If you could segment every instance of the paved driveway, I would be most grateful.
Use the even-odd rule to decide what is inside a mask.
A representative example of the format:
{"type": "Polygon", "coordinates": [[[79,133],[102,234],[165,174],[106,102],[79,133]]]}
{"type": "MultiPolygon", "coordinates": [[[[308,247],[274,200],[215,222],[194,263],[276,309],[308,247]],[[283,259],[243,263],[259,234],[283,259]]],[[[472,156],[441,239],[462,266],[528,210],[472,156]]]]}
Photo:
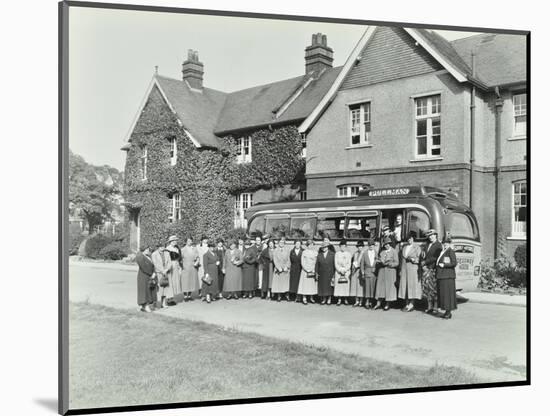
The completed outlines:
{"type": "MultiPolygon", "coordinates": [[[[294,303],[266,301],[256,298],[252,300],[217,301],[209,304],[197,300],[181,304],[156,312],[164,315],[206,322],[240,330],[333,349],[405,365],[427,365],[442,364],[459,366],[470,370],[488,381],[525,380],[526,346],[526,311],[525,307],[469,303],[462,303],[451,320],[447,321],[429,316],[419,312],[405,313],[398,310],[384,311],[370,311],[360,308],[298,304],[294,303]]],[[[75,301],[87,301],[114,307],[136,309],[136,273],[132,270],[118,270],[109,266],[70,263],[70,300],[75,301]]]]}

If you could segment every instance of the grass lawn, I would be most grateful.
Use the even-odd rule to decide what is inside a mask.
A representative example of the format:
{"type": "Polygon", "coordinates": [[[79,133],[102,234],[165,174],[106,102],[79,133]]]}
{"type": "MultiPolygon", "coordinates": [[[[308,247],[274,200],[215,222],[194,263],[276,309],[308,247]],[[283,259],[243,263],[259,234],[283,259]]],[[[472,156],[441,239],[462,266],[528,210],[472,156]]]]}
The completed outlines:
{"type": "Polygon", "coordinates": [[[361,391],[409,387],[469,384],[483,382],[475,376],[459,368],[442,366],[427,367],[408,367],[342,353],[330,349],[314,347],[248,333],[238,332],[211,325],[157,315],[115,309],[84,303],[70,303],[70,409],[98,407],[288,395],[351,391],[361,391]]]}

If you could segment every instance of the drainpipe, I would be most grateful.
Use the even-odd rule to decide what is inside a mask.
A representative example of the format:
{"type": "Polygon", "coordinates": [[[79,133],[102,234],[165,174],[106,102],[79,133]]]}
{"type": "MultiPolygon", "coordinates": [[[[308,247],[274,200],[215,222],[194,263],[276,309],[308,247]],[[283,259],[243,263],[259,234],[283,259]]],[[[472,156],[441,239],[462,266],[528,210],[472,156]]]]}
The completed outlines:
{"type": "Polygon", "coordinates": [[[495,204],[494,233],[495,237],[494,250],[494,254],[495,260],[498,256],[498,233],[499,229],[498,225],[499,221],[499,181],[501,165],[501,117],[503,102],[498,87],[495,87],[496,100],[495,101],[495,204]]]}
{"type": "MultiPolygon", "coordinates": [[[[475,145],[475,100],[476,88],[473,83],[471,89],[470,112],[470,154],[469,191],[469,205],[472,210],[473,208],[473,199],[474,177],[475,145]]],[[[472,67],[472,76],[475,76],[475,56],[474,52],[471,53],[472,67]]]]}

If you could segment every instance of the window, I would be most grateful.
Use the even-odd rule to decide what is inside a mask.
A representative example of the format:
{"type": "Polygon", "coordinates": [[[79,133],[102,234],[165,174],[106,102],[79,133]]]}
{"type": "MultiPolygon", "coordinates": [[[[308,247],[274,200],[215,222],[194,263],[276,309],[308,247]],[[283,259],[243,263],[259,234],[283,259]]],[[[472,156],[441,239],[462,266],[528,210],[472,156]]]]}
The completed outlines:
{"type": "Polygon", "coordinates": [[[175,137],[171,137],[169,140],[170,144],[170,162],[172,166],[176,165],[177,159],[177,141],[175,137]]]}
{"type": "Polygon", "coordinates": [[[368,239],[377,235],[378,223],[379,216],[377,211],[367,211],[365,212],[360,212],[348,213],[347,219],[346,238],[351,239],[368,239]]]}
{"type": "Polygon", "coordinates": [[[181,219],[181,196],[179,193],[175,193],[170,196],[169,213],[169,218],[170,222],[175,222],[181,219]]]}
{"type": "Polygon", "coordinates": [[[513,203],[512,236],[515,237],[526,238],[527,222],[527,185],[526,181],[521,181],[513,184],[513,203]]]}
{"type": "Polygon", "coordinates": [[[351,146],[370,145],[371,123],[371,105],[369,101],[365,103],[353,105],[349,107],[350,115],[350,142],[351,146]]]}
{"type": "Polygon", "coordinates": [[[302,147],[301,156],[302,158],[306,158],[307,150],[306,134],[302,132],[301,137],[301,141],[302,147]]]}
{"type": "Polygon", "coordinates": [[[526,93],[521,93],[513,95],[514,121],[514,136],[526,136],[527,112],[527,98],[526,93]]]}
{"type": "Polygon", "coordinates": [[[453,238],[458,237],[473,239],[477,239],[477,233],[475,229],[474,225],[471,219],[467,215],[460,213],[452,213],[450,216],[450,228],[449,226],[450,233],[453,238]]]}
{"type": "Polygon", "coordinates": [[[244,215],[246,210],[252,205],[252,193],[242,193],[235,196],[234,217],[234,224],[235,228],[243,227],[244,229],[247,225],[247,223],[244,215]]]}
{"type": "Polygon", "coordinates": [[[246,136],[246,137],[237,138],[236,142],[237,146],[237,163],[246,163],[251,162],[251,142],[250,137],[246,136]]]}
{"type": "Polygon", "coordinates": [[[430,228],[430,223],[429,216],[425,212],[417,210],[410,210],[408,214],[408,228],[409,232],[414,231],[417,236],[416,240],[427,240],[426,233],[430,228]]]}
{"type": "Polygon", "coordinates": [[[147,178],[147,149],[146,145],[142,145],[141,148],[141,158],[140,156],[141,162],[142,180],[146,180],[147,178]]]}
{"type": "Polygon", "coordinates": [[[343,186],[339,186],[337,189],[337,197],[339,198],[354,197],[358,195],[360,190],[362,189],[362,186],[358,185],[345,185],[343,186]]]}
{"type": "Polygon", "coordinates": [[[256,236],[260,236],[260,237],[264,235],[265,220],[265,216],[263,215],[259,215],[255,217],[254,217],[250,223],[249,232],[250,237],[255,238],[256,236]]]}
{"type": "Polygon", "coordinates": [[[316,217],[313,215],[305,215],[301,216],[291,217],[290,230],[289,237],[294,239],[299,238],[313,238],[315,232],[316,222],[316,217]]]}
{"type": "Polygon", "coordinates": [[[315,238],[320,239],[327,237],[330,239],[341,239],[344,234],[345,218],[343,214],[337,213],[327,213],[325,214],[319,214],[317,224],[317,228],[315,238]]]}
{"type": "Polygon", "coordinates": [[[305,190],[303,190],[299,192],[299,200],[303,201],[307,200],[307,191],[305,190]]]}
{"type": "Polygon", "coordinates": [[[290,228],[290,218],[287,216],[270,216],[272,217],[267,217],[266,222],[266,232],[275,238],[288,237],[290,228]]]}
{"type": "Polygon", "coordinates": [[[422,158],[437,157],[441,156],[441,99],[439,95],[415,98],[415,150],[417,158],[422,158]]]}

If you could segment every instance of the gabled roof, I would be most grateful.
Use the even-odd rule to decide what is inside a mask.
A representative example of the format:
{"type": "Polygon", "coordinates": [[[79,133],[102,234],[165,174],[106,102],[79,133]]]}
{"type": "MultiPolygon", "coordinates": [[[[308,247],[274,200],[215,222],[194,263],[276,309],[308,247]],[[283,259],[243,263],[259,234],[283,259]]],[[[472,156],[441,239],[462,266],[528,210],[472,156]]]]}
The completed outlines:
{"type": "Polygon", "coordinates": [[[228,132],[303,119],[311,112],[328,89],[340,71],[341,67],[327,69],[317,78],[311,79],[311,75],[305,75],[229,93],[215,129],[215,134],[222,135],[228,132]],[[276,116],[279,109],[280,115],[276,116]]]}

